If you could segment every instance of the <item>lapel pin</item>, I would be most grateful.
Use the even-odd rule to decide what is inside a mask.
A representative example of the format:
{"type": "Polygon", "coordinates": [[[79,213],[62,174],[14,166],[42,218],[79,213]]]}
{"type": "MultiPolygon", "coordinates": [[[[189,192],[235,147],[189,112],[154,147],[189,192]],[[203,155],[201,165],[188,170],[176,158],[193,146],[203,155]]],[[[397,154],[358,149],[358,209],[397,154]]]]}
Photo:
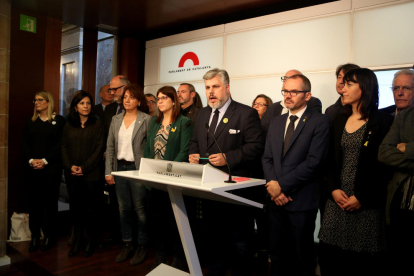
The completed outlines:
{"type": "Polygon", "coordinates": [[[52,121],[52,125],[56,125],[56,121],[52,121]]]}
{"type": "Polygon", "coordinates": [[[364,145],[364,146],[368,146],[368,141],[366,141],[364,145]]]}
{"type": "Polygon", "coordinates": [[[303,122],[305,122],[307,118],[307,116],[305,116],[305,119],[304,117],[303,122]]]}
{"type": "Polygon", "coordinates": [[[141,121],[138,122],[141,123],[141,121]]]}
{"type": "Polygon", "coordinates": [[[223,123],[228,123],[228,118],[224,118],[223,121],[223,123]]]}
{"type": "Polygon", "coordinates": [[[175,132],[177,127],[173,128],[170,129],[172,130],[170,131],[175,132]]]}

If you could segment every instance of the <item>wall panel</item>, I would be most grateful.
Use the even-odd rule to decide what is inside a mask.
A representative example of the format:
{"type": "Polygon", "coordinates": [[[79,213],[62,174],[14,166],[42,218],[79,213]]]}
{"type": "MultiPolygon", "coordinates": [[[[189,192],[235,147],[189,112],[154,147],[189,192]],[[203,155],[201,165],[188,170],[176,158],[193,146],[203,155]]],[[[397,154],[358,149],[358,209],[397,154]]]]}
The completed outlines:
{"type": "Polygon", "coordinates": [[[414,52],[413,48],[414,42],[413,28],[414,24],[414,1],[406,3],[358,11],[355,12],[354,17],[353,39],[354,61],[361,66],[379,66],[399,64],[414,63],[414,52]]]}
{"type": "Polygon", "coordinates": [[[155,48],[146,49],[145,60],[145,70],[144,81],[144,85],[150,85],[157,84],[159,80],[159,74],[158,76],[159,68],[159,51],[160,51],[159,47],[155,47],[155,48]]]}
{"type": "Polygon", "coordinates": [[[230,71],[233,77],[282,74],[288,70],[294,68],[304,71],[317,71],[332,70],[339,64],[347,62],[350,57],[350,14],[339,15],[282,25],[226,35],[226,42],[225,59],[226,69],[230,71]]]}

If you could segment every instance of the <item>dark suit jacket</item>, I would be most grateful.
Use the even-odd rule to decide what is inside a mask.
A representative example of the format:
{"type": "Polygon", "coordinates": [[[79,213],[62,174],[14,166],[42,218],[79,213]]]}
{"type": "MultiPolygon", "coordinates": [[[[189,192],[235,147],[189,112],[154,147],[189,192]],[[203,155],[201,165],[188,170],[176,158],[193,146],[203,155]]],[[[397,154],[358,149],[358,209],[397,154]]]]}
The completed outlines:
{"type": "MultiPolygon", "coordinates": [[[[271,121],[276,117],[280,115],[281,115],[283,108],[279,101],[270,105],[266,111],[263,115],[261,119],[261,123],[264,130],[267,132],[269,128],[271,121]]],[[[319,113],[322,113],[322,105],[321,101],[317,98],[315,97],[311,97],[307,104],[308,109],[314,110],[315,111],[319,113]]]]}
{"type": "Polygon", "coordinates": [[[380,111],[390,114],[393,116],[395,115],[396,109],[397,108],[396,105],[393,105],[380,109],[380,111]]]}
{"type": "Polygon", "coordinates": [[[331,124],[333,123],[336,117],[344,111],[344,108],[341,101],[341,97],[339,97],[337,101],[332,105],[328,107],[325,111],[325,115],[326,115],[329,117],[331,124]]]}
{"type": "Polygon", "coordinates": [[[390,130],[384,139],[379,149],[379,153],[378,155],[379,161],[391,167],[394,173],[393,177],[388,186],[387,203],[387,222],[390,222],[389,210],[393,201],[395,193],[399,189],[401,184],[409,177],[414,175],[414,127],[414,107],[412,107],[399,113],[394,122],[390,130]],[[396,146],[400,143],[407,143],[405,153],[402,153],[396,146]]]}
{"type": "MultiPolygon", "coordinates": [[[[383,164],[379,163],[378,158],[378,151],[382,141],[388,132],[393,121],[393,117],[388,114],[378,111],[372,111],[370,115],[361,145],[360,153],[354,185],[354,194],[360,203],[362,208],[368,209],[371,208],[385,208],[385,203],[386,187],[391,175],[389,169],[383,164]]],[[[337,116],[332,126],[331,135],[331,140],[330,149],[327,162],[328,166],[328,173],[327,177],[328,183],[329,193],[332,198],[331,192],[342,187],[340,177],[342,169],[342,165],[343,155],[341,147],[341,141],[343,133],[348,117],[345,113],[337,116]]]]}
{"type": "Polygon", "coordinates": [[[196,118],[198,110],[200,110],[194,105],[192,105],[189,111],[185,116],[191,120],[194,126],[196,118]]]}
{"type": "MultiPolygon", "coordinates": [[[[260,125],[260,119],[256,110],[248,106],[244,105],[232,100],[226,112],[218,125],[215,133],[215,137],[222,151],[226,156],[227,161],[230,167],[232,175],[250,177],[255,174],[254,170],[251,165],[256,160],[262,155],[264,147],[264,140],[265,138],[260,125]],[[230,130],[236,131],[236,134],[230,134],[230,130]],[[226,124],[223,120],[227,118],[228,122],[226,124]]],[[[189,154],[194,154],[198,153],[202,157],[207,157],[207,153],[212,154],[221,153],[214,142],[207,146],[208,132],[205,126],[206,122],[208,124],[212,110],[209,106],[199,110],[197,116],[193,134],[190,143],[190,147],[189,154]]],[[[227,165],[216,168],[228,173],[227,165]]],[[[200,164],[208,163],[204,160],[200,160],[200,164]]]]}
{"type": "MultiPolygon", "coordinates": [[[[175,131],[170,130],[168,139],[168,143],[165,148],[164,160],[174,161],[181,162],[188,162],[188,155],[189,143],[193,130],[193,126],[191,125],[185,129],[184,128],[186,123],[190,121],[186,116],[179,115],[175,121],[171,124],[171,129],[175,129],[175,131]],[[179,130],[184,129],[181,131],[179,130]]],[[[159,128],[161,124],[156,122],[156,117],[153,117],[151,121],[150,128],[148,133],[147,140],[144,150],[144,158],[154,158],[154,140],[159,128]]]]}
{"type": "MultiPolygon", "coordinates": [[[[302,211],[318,209],[319,205],[319,193],[320,173],[321,165],[328,151],[329,137],[329,120],[326,116],[307,108],[300,119],[292,137],[286,155],[282,158],[285,130],[288,113],[275,118],[270,125],[266,140],[266,145],[262,160],[265,177],[267,182],[274,180],[278,181],[283,193],[292,197],[292,201],[283,206],[287,211],[302,211]]],[[[269,206],[275,208],[277,204],[270,202],[269,206]]]]}

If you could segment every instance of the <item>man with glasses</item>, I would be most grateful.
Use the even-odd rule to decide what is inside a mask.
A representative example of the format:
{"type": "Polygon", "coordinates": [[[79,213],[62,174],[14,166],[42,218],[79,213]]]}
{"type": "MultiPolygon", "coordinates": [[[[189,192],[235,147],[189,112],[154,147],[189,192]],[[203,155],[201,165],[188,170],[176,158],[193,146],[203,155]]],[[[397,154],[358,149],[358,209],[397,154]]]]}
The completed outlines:
{"type": "Polygon", "coordinates": [[[414,105],[414,95],[413,91],[414,87],[414,71],[409,69],[404,69],[395,73],[391,89],[393,93],[395,103],[396,104],[382,109],[380,110],[389,113],[395,117],[402,111],[414,105]]]}
{"type": "Polygon", "coordinates": [[[180,114],[189,118],[193,123],[194,125],[196,117],[196,116],[199,109],[194,105],[194,98],[196,95],[195,89],[193,85],[188,83],[181,83],[177,91],[178,99],[178,100],[180,104],[180,114]]]}
{"type": "MultiPolygon", "coordinates": [[[[284,101],[280,101],[270,105],[266,111],[263,115],[261,119],[261,123],[264,130],[267,132],[267,131],[269,127],[271,120],[276,117],[287,113],[288,111],[283,102],[284,101]]],[[[317,98],[315,97],[311,97],[308,101],[307,105],[309,109],[311,109],[317,112],[322,113],[322,105],[321,101],[317,98]]],[[[283,84],[281,89],[284,89],[284,82],[292,76],[297,74],[302,75],[301,71],[295,70],[294,69],[286,72],[284,76],[280,78],[283,84]]]]}
{"type": "Polygon", "coordinates": [[[95,105],[94,111],[97,116],[102,120],[104,120],[105,115],[105,111],[113,109],[116,105],[117,104],[113,102],[114,96],[107,90],[111,87],[109,85],[105,85],[101,87],[100,92],[99,94],[102,100],[103,101],[99,104],[95,105]],[[108,109],[105,108],[108,107],[108,109]]]}
{"type": "Polygon", "coordinates": [[[156,97],[152,94],[150,93],[146,93],[145,96],[147,100],[147,104],[149,108],[149,115],[152,117],[157,116],[157,101],[156,97]]]}
{"type": "Polygon", "coordinates": [[[329,142],[329,118],[310,109],[307,105],[311,97],[311,85],[309,79],[303,75],[296,74],[288,78],[285,82],[281,92],[284,97],[284,106],[288,109],[288,113],[279,116],[272,121],[269,128],[262,163],[266,181],[267,197],[267,204],[269,212],[271,275],[315,275],[316,261],[313,235],[315,228],[315,222],[319,205],[319,184],[321,177],[321,165],[326,155],[329,142]]]}

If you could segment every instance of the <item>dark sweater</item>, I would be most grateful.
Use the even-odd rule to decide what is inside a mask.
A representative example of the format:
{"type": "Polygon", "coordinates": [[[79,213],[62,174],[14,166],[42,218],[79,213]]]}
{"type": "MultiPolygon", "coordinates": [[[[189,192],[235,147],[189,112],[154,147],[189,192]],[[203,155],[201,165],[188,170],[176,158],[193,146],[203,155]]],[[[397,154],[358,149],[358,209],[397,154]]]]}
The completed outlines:
{"type": "Polygon", "coordinates": [[[45,158],[49,167],[54,165],[61,166],[61,149],[62,133],[66,123],[65,119],[61,115],[56,115],[54,119],[50,122],[48,121],[44,122],[39,117],[33,122],[31,118],[26,122],[23,138],[23,151],[25,159],[25,164],[29,166],[29,159],[41,159],[45,158]]]}
{"type": "Polygon", "coordinates": [[[104,127],[100,120],[95,120],[95,122],[88,125],[84,128],[72,126],[69,122],[65,127],[63,132],[62,149],[62,158],[64,169],[70,172],[72,165],[80,166],[85,180],[94,181],[98,180],[101,176],[102,170],[101,166],[98,166],[104,150],[104,127]]]}

